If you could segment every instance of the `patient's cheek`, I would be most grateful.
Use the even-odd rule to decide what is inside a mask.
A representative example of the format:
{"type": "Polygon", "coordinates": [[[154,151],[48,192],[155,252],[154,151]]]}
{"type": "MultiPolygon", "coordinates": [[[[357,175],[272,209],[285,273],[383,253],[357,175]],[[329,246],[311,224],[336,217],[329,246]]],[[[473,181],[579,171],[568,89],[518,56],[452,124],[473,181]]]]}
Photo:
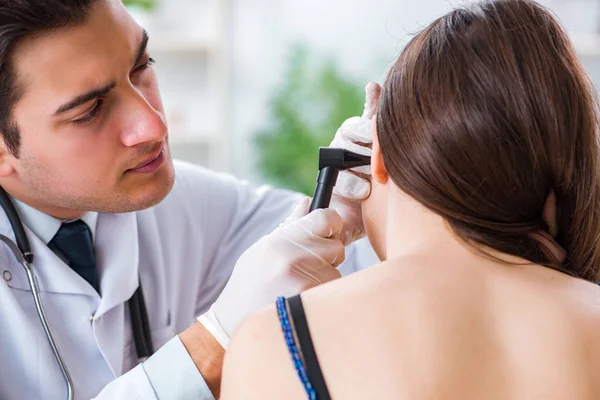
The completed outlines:
{"type": "Polygon", "coordinates": [[[387,204],[387,188],[374,182],[370,197],[362,202],[362,212],[363,220],[367,236],[373,248],[380,260],[384,261],[386,258],[386,226],[387,204]]]}

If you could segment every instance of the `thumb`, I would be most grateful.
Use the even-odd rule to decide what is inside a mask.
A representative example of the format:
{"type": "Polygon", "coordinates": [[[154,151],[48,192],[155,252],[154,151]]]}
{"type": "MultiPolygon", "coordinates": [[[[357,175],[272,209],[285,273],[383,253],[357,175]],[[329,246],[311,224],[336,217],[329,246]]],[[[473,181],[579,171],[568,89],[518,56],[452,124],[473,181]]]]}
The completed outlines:
{"type": "Polygon", "coordinates": [[[296,207],[292,213],[284,220],[281,226],[286,226],[308,214],[310,203],[310,197],[303,197],[298,203],[296,207]]]}
{"type": "Polygon", "coordinates": [[[362,118],[371,120],[375,114],[377,110],[378,105],[381,94],[382,88],[378,83],[374,82],[369,82],[365,88],[366,96],[366,100],[363,113],[362,118]]]}
{"type": "Polygon", "coordinates": [[[298,224],[303,227],[306,231],[312,235],[315,235],[322,238],[339,238],[343,228],[343,221],[340,215],[335,210],[328,208],[330,209],[319,209],[315,210],[299,220],[298,224]]]}

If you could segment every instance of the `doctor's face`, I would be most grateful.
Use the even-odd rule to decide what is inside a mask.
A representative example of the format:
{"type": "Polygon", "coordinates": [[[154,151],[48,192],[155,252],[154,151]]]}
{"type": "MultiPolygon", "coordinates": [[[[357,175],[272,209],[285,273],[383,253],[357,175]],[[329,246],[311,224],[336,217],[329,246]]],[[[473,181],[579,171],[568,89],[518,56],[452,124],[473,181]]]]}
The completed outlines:
{"type": "Polygon", "coordinates": [[[84,211],[127,212],[149,207],[161,201],[173,186],[174,173],[167,140],[167,128],[152,59],[146,48],[147,36],[129,15],[120,0],[98,0],[92,7],[85,21],[81,24],[27,38],[16,47],[12,57],[17,74],[17,82],[24,88],[24,94],[16,104],[13,113],[13,120],[20,133],[21,143],[18,157],[12,156],[1,142],[0,185],[17,198],[58,218],[76,218],[84,211]]]}

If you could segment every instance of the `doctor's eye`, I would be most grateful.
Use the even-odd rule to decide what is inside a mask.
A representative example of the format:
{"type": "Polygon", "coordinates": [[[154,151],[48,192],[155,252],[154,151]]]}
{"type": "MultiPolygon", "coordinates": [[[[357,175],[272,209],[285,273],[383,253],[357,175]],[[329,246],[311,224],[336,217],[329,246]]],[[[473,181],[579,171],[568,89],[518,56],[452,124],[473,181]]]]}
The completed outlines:
{"type": "Polygon", "coordinates": [[[99,98],[93,107],[87,114],[80,118],[76,120],[71,121],[77,125],[83,125],[92,122],[99,114],[104,104],[104,100],[103,98],[99,98]]]}
{"type": "Polygon", "coordinates": [[[142,72],[149,68],[157,62],[151,57],[149,57],[147,61],[141,65],[134,69],[133,73],[137,73],[142,72]]]}

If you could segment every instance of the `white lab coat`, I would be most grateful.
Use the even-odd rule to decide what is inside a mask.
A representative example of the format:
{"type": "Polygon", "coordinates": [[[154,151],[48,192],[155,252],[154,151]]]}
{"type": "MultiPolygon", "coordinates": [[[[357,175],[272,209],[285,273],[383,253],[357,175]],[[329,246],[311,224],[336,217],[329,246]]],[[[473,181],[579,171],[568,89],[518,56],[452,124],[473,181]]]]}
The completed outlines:
{"type": "MultiPolygon", "coordinates": [[[[208,171],[199,167],[176,162],[176,183],[171,193],[162,203],[147,210],[124,214],[99,214],[95,242],[102,297],[95,292],[89,284],[62,262],[44,243],[26,228],[35,257],[33,267],[38,279],[43,305],[58,347],[73,379],[76,400],[90,399],[102,392],[103,388],[112,381],[110,393],[119,393],[119,398],[155,399],[143,370],[138,367],[129,374],[125,374],[138,364],[126,302],[136,290],[140,276],[148,311],[155,350],[192,324],[196,317],[208,309],[223,288],[239,255],[259,238],[273,229],[290,213],[298,197],[293,193],[266,188],[254,188],[229,176],[208,171]]],[[[24,271],[4,244],[0,243],[0,399],[66,399],[65,384],[40,324],[24,271]]],[[[347,273],[377,262],[371,249],[367,247],[356,254],[350,255],[343,267],[347,273]]],[[[15,239],[4,213],[0,211],[0,233],[15,239]]]]}

